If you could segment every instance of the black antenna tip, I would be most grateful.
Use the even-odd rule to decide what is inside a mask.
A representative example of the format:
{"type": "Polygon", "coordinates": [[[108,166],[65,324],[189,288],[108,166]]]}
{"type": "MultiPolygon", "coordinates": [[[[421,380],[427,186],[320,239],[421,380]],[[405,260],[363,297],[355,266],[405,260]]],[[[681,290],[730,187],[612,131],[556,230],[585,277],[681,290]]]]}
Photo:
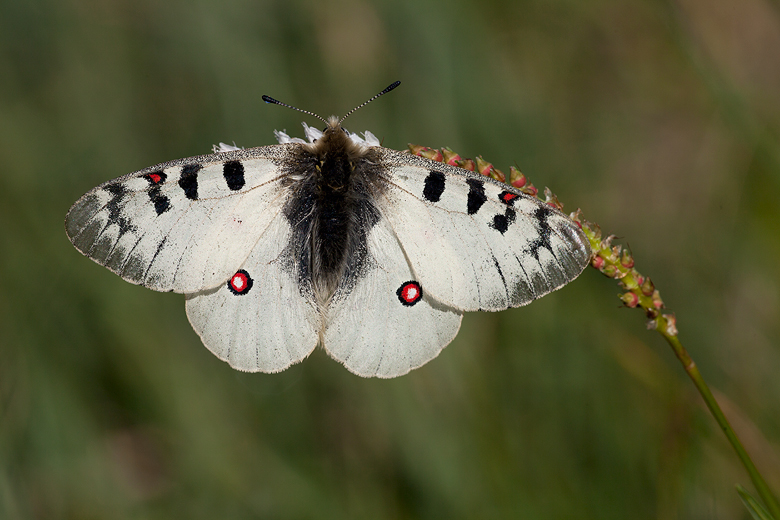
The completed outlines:
{"type": "Polygon", "coordinates": [[[360,105],[347,112],[344,116],[339,119],[339,124],[350,115],[367,104],[379,97],[391,91],[400,85],[401,81],[396,81],[390,85],[380,92],[360,105]]]}
{"type": "Polygon", "coordinates": [[[401,83],[400,81],[396,81],[390,85],[385,89],[383,90],[381,94],[383,94],[387,93],[391,91],[400,85],[401,83]]]}
{"type": "Polygon", "coordinates": [[[312,112],[300,109],[291,105],[286,104],[279,101],[267,95],[262,95],[262,100],[270,104],[274,104],[292,109],[315,117],[321,120],[327,124],[328,122],[326,119],[312,112]]]}

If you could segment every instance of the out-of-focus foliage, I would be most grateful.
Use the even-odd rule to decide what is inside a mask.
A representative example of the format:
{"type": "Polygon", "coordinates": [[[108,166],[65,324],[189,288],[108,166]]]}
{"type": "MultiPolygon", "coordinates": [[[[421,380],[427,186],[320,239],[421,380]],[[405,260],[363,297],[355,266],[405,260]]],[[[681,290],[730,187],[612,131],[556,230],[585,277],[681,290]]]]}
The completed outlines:
{"type": "Polygon", "coordinates": [[[343,113],[398,78],[402,87],[349,117],[349,130],[371,130],[389,147],[403,149],[407,142],[452,147],[465,156],[481,155],[505,171],[516,162],[538,187],[550,186],[571,211],[581,206],[589,219],[628,241],[641,271],[650,275],[677,316],[681,335],[770,484],[780,490],[780,146],[780,6],[771,0],[429,1],[205,0],[0,0],[0,519],[468,518],[717,519],[748,518],[733,485],[750,483],[662,338],[646,331],[638,312],[620,308],[615,285],[591,269],[562,290],[524,309],[466,316],[459,337],[434,361],[399,380],[364,380],[350,374],[320,351],[283,374],[238,374],[206,351],[186,321],[183,297],[134,287],[79,255],[64,236],[63,219],[71,202],[105,180],[163,161],[207,152],[219,140],[249,146],[273,143],[273,129],[296,130],[303,115],[261,102],[262,93],[322,114],[343,113]]]}

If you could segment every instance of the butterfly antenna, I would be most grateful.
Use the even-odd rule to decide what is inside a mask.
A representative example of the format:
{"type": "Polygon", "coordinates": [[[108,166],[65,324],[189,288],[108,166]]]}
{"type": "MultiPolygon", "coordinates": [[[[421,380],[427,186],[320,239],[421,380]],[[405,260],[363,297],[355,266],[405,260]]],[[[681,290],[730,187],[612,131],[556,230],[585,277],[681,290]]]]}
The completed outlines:
{"type": "Polygon", "coordinates": [[[315,117],[321,120],[327,124],[328,123],[326,119],[310,111],[304,110],[288,104],[279,101],[267,95],[263,95],[261,99],[267,103],[274,104],[282,106],[304,113],[315,117]]]}
{"type": "Polygon", "coordinates": [[[346,118],[357,110],[361,108],[379,97],[391,91],[400,85],[401,81],[396,81],[390,85],[383,90],[366,101],[358,106],[349,111],[347,114],[340,118],[339,123],[343,122],[346,118]]]}

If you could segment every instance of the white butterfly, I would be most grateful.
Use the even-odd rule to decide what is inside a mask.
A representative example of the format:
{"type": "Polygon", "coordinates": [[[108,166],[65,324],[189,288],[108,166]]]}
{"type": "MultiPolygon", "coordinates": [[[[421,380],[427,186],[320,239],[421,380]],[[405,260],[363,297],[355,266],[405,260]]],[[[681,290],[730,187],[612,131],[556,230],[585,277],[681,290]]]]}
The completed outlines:
{"type": "Polygon", "coordinates": [[[464,311],[495,311],[527,304],[575,279],[589,262],[591,247],[577,224],[557,210],[505,184],[459,168],[383,147],[368,131],[365,141],[341,128],[341,120],[331,116],[323,133],[305,126],[309,143],[277,132],[280,144],[243,150],[225,145],[217,153],[164,163],[107,182],[88,192],[71,207],[66,219],[66,232],[77,250],[129,281],[155,290],[185,293],[188,319],[208,349],[235,368],[244,371],[278,372],[306,358],[318,344],[355,374],[387,378],[399,376],[430,361],[456,336],[464,311]]]}

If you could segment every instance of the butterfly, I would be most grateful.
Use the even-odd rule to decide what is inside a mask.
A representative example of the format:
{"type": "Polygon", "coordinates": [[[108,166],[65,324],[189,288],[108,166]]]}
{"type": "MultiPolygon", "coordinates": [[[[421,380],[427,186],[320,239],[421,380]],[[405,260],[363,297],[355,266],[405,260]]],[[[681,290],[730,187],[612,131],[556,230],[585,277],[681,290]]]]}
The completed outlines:
{"type": "MultiPolygon", "coordinates": [[[[244,149],[224,145],[214,153],[159,164],[101,184],[84,195],[71,208],[66,217],[66,233],[78,251],[132,283],[158,291],[185,293],[187,318],[208,349],[238,370],[275,373],[305,359],[319,344],[350,371],[361,376],[388,378],[403,375],[433,359],[455,338],[465,311],[496,311],[524,305],[574,280],[590,261],[590,244],[576,223],[556,209],[512,187],[463,169],[383,147],[372,133],[366,132],[363,139],[341,127],[343,118],[329,117],[323,132],[304,125],[309,142],[276,132],[280,144],[244,149]]],[[[396,88],[398,81],[369,100],[396,88]]],[[[265,95],[266,102],[283,104],[265,95]]]]}

